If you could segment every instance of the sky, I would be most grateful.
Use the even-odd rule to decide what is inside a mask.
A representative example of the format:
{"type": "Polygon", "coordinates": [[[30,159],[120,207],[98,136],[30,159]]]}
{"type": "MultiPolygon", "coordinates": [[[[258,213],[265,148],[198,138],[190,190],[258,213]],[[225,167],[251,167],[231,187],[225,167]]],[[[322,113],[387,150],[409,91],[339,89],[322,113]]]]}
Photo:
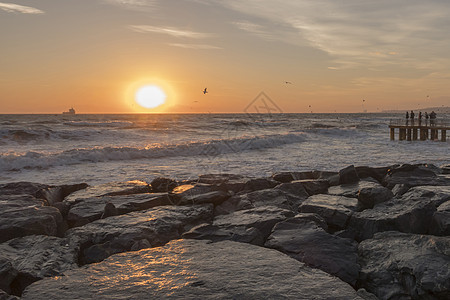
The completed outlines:
{"type": "Polygon", "coordinates": [[[442,0],[225,0],[0,0],[0,113],[60,113],[72,107],[79,113],[241,113],[263,93],[281,112],[377,112],[394,109],[407,110],[450,105],[450,1],[442,0]],[[155,108],[144,108],[135,101],[137,90],[148,85],[158,86],[166,93],[165,103],[155,108]]]}

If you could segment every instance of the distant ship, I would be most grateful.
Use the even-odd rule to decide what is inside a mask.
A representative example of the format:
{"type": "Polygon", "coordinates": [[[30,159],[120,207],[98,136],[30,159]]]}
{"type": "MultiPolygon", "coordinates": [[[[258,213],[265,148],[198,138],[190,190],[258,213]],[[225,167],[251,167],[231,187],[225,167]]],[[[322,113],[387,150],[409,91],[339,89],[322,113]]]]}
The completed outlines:
{"type": "Polygon", "coordinates": [[[74,115],[75,114],[75,110],[72,108],[69,109],[69,110],[62,113],[62,114],[67,115],[74,115]]]}

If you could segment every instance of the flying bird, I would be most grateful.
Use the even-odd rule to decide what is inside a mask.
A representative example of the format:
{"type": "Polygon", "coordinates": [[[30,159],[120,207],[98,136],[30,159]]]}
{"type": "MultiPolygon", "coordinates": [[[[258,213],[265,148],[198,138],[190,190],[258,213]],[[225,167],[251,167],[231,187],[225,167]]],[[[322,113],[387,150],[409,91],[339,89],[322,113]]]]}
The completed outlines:
{"type": "Polygon", "coordinates": [[[293,83],[289,81],[285,81],[285,84],[291,84],[293,83]]]}
{"type": "Polygon", "coordinates": [[[203,91],[203,94],[209,93],[208,92],[206,87],[203,91]]]}

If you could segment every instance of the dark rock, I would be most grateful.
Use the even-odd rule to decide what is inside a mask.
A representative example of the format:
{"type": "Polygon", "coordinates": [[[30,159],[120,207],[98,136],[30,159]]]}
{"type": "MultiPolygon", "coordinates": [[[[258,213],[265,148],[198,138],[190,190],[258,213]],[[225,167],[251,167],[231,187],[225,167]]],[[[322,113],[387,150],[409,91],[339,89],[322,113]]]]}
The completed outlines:
{"type": "Polygon", "coordinates": [[[261,246],[264,244],[265,238],[261,232],[256,228],[252,227],[248,228],[241,226],[226,229],[216,225],[206,224],[202,224],[193,228],[189,231],[183,234],[182,237],[185,239],[192,239],[209,240],[215,242],[227,240],[245,243],[248,243],[261,246]]]}
{"type": "Polygon", "coordinates": [[[380,187],[376,187],[364,188],[360,189],[358,195],[358,200],[362,205],[365,208],[372,208],[377,204],[388,201],[394,197],[394,195],[391,190],[382,186],[378,186],[380,187]]]}
{"type": "Polygon", "coordinates": [[[166,178],[159,177],[152,180],[150,185],[153,192],[158,193],[171,192],[174,188],[178,186],[177,182],[174,179],[166,178]]]}
{"type": "Polygon", "coordinates": [[[181,185],[175,188],[170,194],[170,199],[178,205],[195,204],[212,203],[216,205],[220,204],[231,196],[223,187],[210,184],[198,183],[194,185],[190,184],[181,185]]]}
{"type": "Polygon", "coordinates": [[[444,165],[440,167],[442,171],[442,174],[450,174],[450,164],[448,165],[444,165]]]}
{"type": "Polygon", "coordinates": [[[257,178],[255,179],[251,179],[246,182],[245,183],[243,191],[245,192],[249,192],[268,189],[275,187],[279,183],[273,180],[262,178],[257,178]]]}
{"type": "Polygon", "coordinates": [[[436,207],[440,206],[443,203],[450,200],[450,186],[420,186],[412,188],[406,193],[401,197],[408,200],[424,198],[428,198],[434,205],[436,207]]]}
{"type": "MultiPolygon", "coordinates": [[[[288,209],[294,212],[298,212],[298,207],[302,202],[306,196],[297,196],[303,194],[307,195],[307,193],[300,190],[294,191],[295,187],[289,183],[285,183],[273,189],[261,190],[243,194],[236,195],[216,207],[215,212],[216,215],[225,214],[244,209],[246,209],[267,206],[274,206],[285,209],[288,209]],[[285,191],[297,192],[297,195],[294,195],[285,191]]],[[[299,188],[305,190],[301,187],[299,188]]]]}
{"type": "Polygon", "coordinates": [[[89,186],[85,183],[80,183],[82,184],[67,185],[55,186],[44,188],[40,190],[36,193],[36,197],[39,198],[47,200],[48,205],[54,206],[55,204],[63,201],[65,197],[77,191],[84,189],[85,189],[89,186]]]}
{"type": "Polygon", "coordinates": [[[360,179],[358,176],[358,175],[354,166],[352,165],[340,170],[339,173],[339,184],[346,184],[358,182],[360,179]]]}
{"type": "MultiPolygon", "coordinates": [[[[17,276],[19,272],[13,266],[10,260],[4,257],[3,254],[0,254],[0,291],[3,291],[10,294],[11,292],[11,284],[17,276]]],[[[2,245],[0,243],[0,250],[2,245]]]]}
{"type": "Polygon", "coordinates": [[[77,267],[77,252],[69,246],[67,240],[62,238],[38,235],[34,235],[11,240],[0,245],[0,261],[6,262],[12,267],[6,275],[6,281],[4,275],[0,270],[0,276],[1,288],[7,292],[14,295],[19,296],[26,287],[32,283],[45,277],[51,277],[61,275],[65,271],[77,267]]]}
{"type": "Polygon", "coordinates": [[[0,300],[19,300],[21,299],[15,296],[10,295],[4,291],[0,289],[0,300]]]}
{"type": "Polygon", "coordinates": [[[152,246],[148,240],[147,239],[143,239],[135,242],[132,246],[130,250],[133,251],[138,251],[144,249],[151,248],[152,246]]]}
{"type": "Polygon", "coordinates": [[[50,187],[47,185],[37,183],[25,182],[13,182],[15,183],[0,184],[0,195],[25,195],[23,194],[34,196],[41,190],[50,187]]]}
{"type": "Polygon", "coordinates": [[[293,181],[296,182],[300,182],[303,186],[306,191],[309,195],[323,194],[327,193],[328,189],[330,185],[328,180],[322,179],[312,179],[314,180],[306,179],[308,180],[293,181]]]}
{"type": "Polygon", "coordinates": [[[327,195],[321,194],[312,196],[305,200],[299,207],[299,211],[303,213],[314,213],[319,215],[324,218],[331,230],[339,230],[345,228],[350,218],[354,212],[358,210],[358,200],[355,198],[350,198],[341,196],[327,195]]]}
{"type": "Polygon", "coordinates": [[[105,219],[105,218],[113,216],[117,216],[119,214],[117,209],[113,203],[109,202],[108,201],[105,205],[103,214],[101,215],[101,219],[105,219]]]}
{"type": "Polygon", "coordinates": [[[305,199],[309,197],[309,195],[305,188],[303,183],[299,181],[295,181],[288,183],[284,183],[277,185],[275,189],[283,191],[295,197],[297,197],[301,199],[305,199]]]}
{"type": "Polygon", "coordinates": [[[220,204],[229,198],[230,198],[230,194],[228,192],[222,191],[213,191],[204,194],[192,195],[193,196],[187,195],[185,196],[180,199],[177,204],[179,205],[196,204],[200,204],[211,203],[215,205],[219,205],[220,204]]]}
{"type": "Polygon", "coordinates": [[[411,187],[409,184],[396,184],[392,189],[392,194],[393,192],[394,196],[399,197],[406,193],[411,187]]]}
{"type": "Polygon", "coordinates": [[[320,269],[330,274],[338,277],[342,280],[354,286],[358,278],[359,269],[356,243],[352,243],[350,240],[337,237],[326,232],[314,222],[303,218],[297,218],[295,217],[276,224],[264,247],[274,248],[312,267],[320,269]]]}
{"type": "Polygon", "coordinates": [[[70,227],[76,227],[81,226],[93,221],[100,219],[104,211],[106,203],[112,203],[117,209],[117,214],[124,214],[134,211],[145,210],[154,207],[168,205],[172,203],[167,194],[165,193],[151,193],[149,194],[136,194],[120,196],[108,196],[87,198],[78,200],[78,202],[71,207],[67,216],[67,220],[70,227]]]}
{"type": "Polygon", "coordinates": [[[442,237],[408,234],[395,232],[376,233],[373,239],[363,241],[359,246],[359,252],[361,269],[359,285],[382,299],[449,299],[450,293],[450,237],[442,237]]]}
{"type": "Polygon", "coordinates": [[[94,221],[81,227],[72,228],[66,232],[66,236],[74,247],[79,249],[81,264],[91,263],[100,261],[113,254],[122,252],[129,251],[137,241],[144,239],[148,240],[152,246],[160,246],[171,240],[180,238],[181,234],[189,230],[193,227],[199,224],[212,222],[212,216],[213,208],[211,204],[205,205],[181,206],[163,206],[154,208],[144,211],[132,212],[127,214],[94,221]]]}
{"type": "Polygon", "coordinates": [[[378,183],[372,181],[362,180],[358,182],[350,184],[344,184],[336,186],[331,186],[328,190],[328,194],[333,195],[344,196],[346,197],[357,198],[358,196],[359,191],[364,188],[372,188],[381,187],[383,186],[378,183]]]}
{"type": "Polygon", "coordinates": [[[279,182],[284,183],[290,182],[294,180],[294,178],[291,172],[280,172],[272,175],[272,179],[279,182]]]}
{"type": "Polygon", "coordinates": [[[437,171],[435,166],[429,165],[401,165],[403,166],[396,167],[389,170],[387,175],[383,178],[383,183],[387,188],[392,189],[395,185],[400,184],[408,184],[410,187],[432,185],[430,186],[446,186],[450,185],[450,179],[443,176],[438,176],[437,171]]]}
{"type": "Polygon", "coordinates": [[[255,228],[259,230],[265,239],[268,237],[274,225],[283,220],[294,215],[292,211],[272,206],[265,206],[252,209],[237,211],[231,214],[218,216],[214,219],[213,224],[223,229],[232,230],[243,228],[247,229],[250,228],[255,228]]]}
{"type": "Polygon", "coordinates": [[[391,167],[380,167],[376,168],[364,166],[356,166],[355,169],[359,178],[362,179],[369,178],[373,178],[377,180],[377,181],[381,183],[383,179],[386,175],[388,171],[391,167]]]}
{"type": "Polygon", "coordinates": [[[433,215],[436,210],[436,205],[441,202],[439,196],[434,197],[424,197],[419,193],[414,194],[414,191],[406,193],[402,198],[394,198],[386,202],[374,206],[374,209],[368,209],[353,214],[349,223],[349,227],[354,229],[357,233],[357,239],[362,240],[370,238],[377,232],[388,231],[392,230],[409,233],[420,233],[424,234],[428,232],[431,220],[433,215]]]}
{"type": "Polygon", "coordinates": [[[94,297],[99,299],[215,299],[360,299],[353,288],[335,277],[329,275],[320,270],[312,269],[297,261],[277,251],[247,244],[227,241],[212,244],[206,241],[184,240],[176,240],[164,246],[115,255],[100,263],[75,270],[68,271],[65,276],[42,280],[31,285],[24,293],[22,300],[59,299],[89,299],[94,297]]]}
{"type": "Polygon", "coordinates": [[[438,206],[436,211],[433,215],[430,227],[429,233],[434,235],[443,236],[450,236],[450,199],[439,206],[438,206]]]}
{"type": "Polygon", "coordinates": [[[63,217],[65,219],[66,219],[69,212],[71,205],[65,202],[57,202],[52,205],[52,206],[58,209],[63,217]]]}
{"type": "Polygon", "coordinates": [[[115,182],[93,186],[90,186],[85,189],[75,192],[69,195],[65,199],[65,201],[71,203],[76,203],[79,199],[83,199],[96,197],[109,196],[122,196],[138,194],[147,193],[151,193],[151,188],[149,184],[143,181],[135,180],[137,181],[119,182],[115,182]]]}
{"type": "Polygon", "coordinates": [[[28,195],[0,195],[0,243],[17,237],[21,237],[29,235],[61,235],[64,228],[63,218],[59,210],[53,207],[44,206],[43,200],[36,199],[35,197],[28,195]]]}
{"type": "Polygon", "coordinates": [[[370,293],[363,288],[357,290],[357,295],[366,300],[380,300],[374,294],[370,293]]]}
{"type": "Polygon", "coordinates": [[[230,174],[208,174],[204,175],[200,175],[197,183],[203,183],[215,185],[226,191],[232,191],[233,193],[237,193],[243,191],[246,183],[250,179],[240,175],[230,174]]]}

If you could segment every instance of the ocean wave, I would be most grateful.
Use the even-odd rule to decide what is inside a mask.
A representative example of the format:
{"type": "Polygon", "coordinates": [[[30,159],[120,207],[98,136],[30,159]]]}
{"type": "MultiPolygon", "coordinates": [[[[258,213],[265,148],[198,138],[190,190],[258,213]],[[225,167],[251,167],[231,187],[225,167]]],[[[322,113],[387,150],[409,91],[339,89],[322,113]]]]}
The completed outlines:
{"type": "Polygon", "coordinates": [[[130,121],[116,121],[112,120],[114,121],[69,121],[62,123],[67,126],[78,127],[112,127],[125,128],[123,127],[129,128],[133,128],[134,123],[130,121]]]}
{"type": "Polygon", "coordinates": [[[305,141],[305,135],[301,133],[296,134],[288,133],[286,134],[245,137],[215,140],[203,142],[191,142],[179,144],[162,144],[152,145],[144,148],[130,147],[104,147],[81,149],[73,149],[55,153],[44,153],[32,151],[22,154],[12,153],[0,154],[0,171],[18,171],[22,169],[46,169],[51,167],[80,164],[85,163],[96,163],[101,162],[159,158],[179,156],[190,156],[207,157],[212,158],[218,155],[278,147],[285,144],[299,143],[305,141]]]}

